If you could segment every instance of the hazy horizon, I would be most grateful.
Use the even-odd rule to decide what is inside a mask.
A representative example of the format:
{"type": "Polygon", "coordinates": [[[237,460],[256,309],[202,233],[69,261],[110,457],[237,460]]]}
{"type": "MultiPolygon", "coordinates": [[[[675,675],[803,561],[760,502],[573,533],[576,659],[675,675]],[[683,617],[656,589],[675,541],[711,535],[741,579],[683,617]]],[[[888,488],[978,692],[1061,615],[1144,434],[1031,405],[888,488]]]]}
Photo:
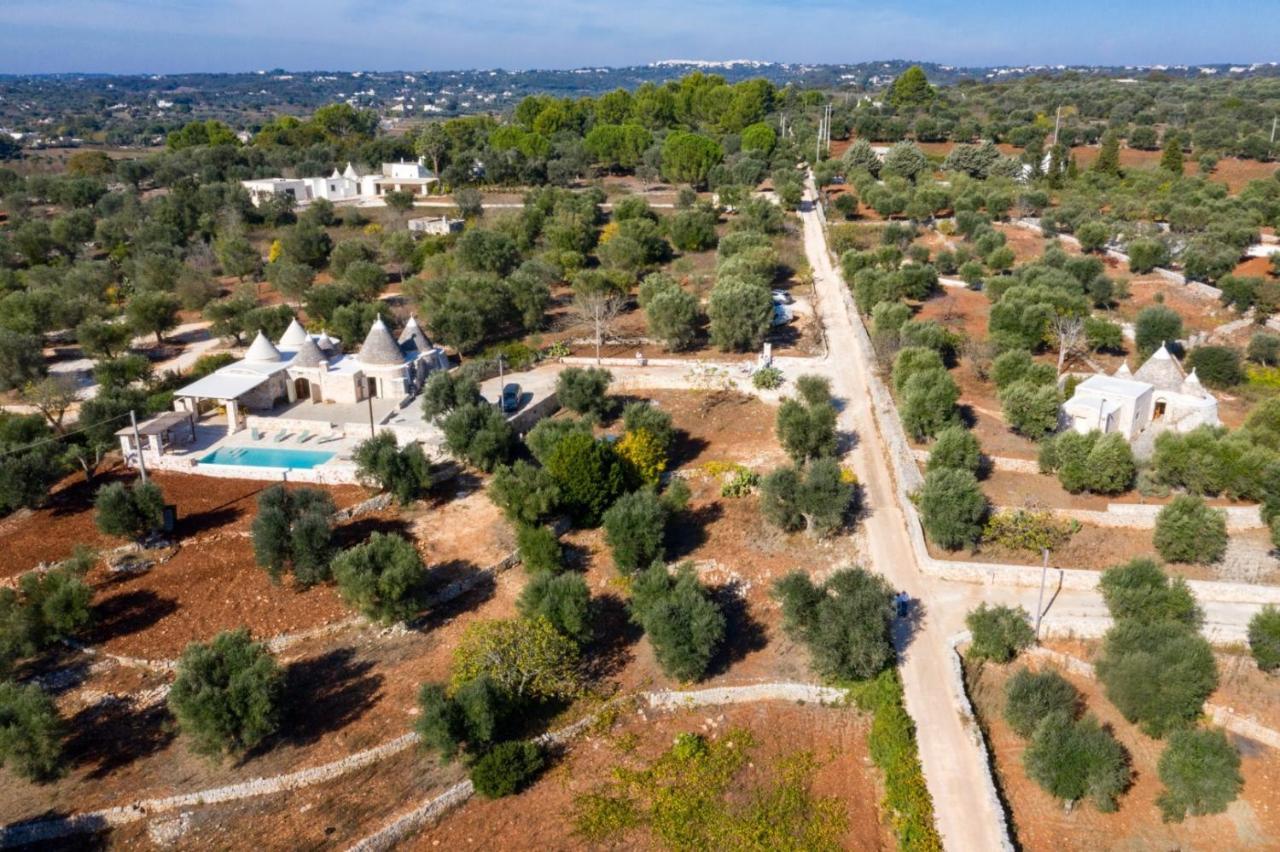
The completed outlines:
{"type": "Polygon", "coordinates": [[[0,11],[0,74],[90,73],[125,74],[229,73],[281,68],[294,71],[568,70],[587,67],[643,65],[662,60],[744,60],[810,64],[852,63],[900,58],[957,66],[1028,65],[1188,65],[1268,62],[1276,59],[1269,28],[1260,25],[1274,9],[1262,0],[1167,0],[1157,8],[1117,8],[1102,0],[1081,0],[1066,10],[998,0],[924,0],[905,10],[854,0],[710,0],[696,5],[657,0],[644,5],[580,0],[547,0],[539,4],[467,3],[451,0],[282,0],[269,4],[237,0],[6,0],[0,11]]]}

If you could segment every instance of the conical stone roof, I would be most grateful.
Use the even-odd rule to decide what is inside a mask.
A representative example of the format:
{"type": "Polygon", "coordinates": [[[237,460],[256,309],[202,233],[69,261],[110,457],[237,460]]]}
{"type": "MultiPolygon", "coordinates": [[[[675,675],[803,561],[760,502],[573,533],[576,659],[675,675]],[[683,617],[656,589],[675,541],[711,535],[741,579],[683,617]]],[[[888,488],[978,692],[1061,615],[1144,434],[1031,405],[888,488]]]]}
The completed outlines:
{"type": "Polygon", "coordinates": [[[405,361],[403,352],[380,316],[374,322],[358,354],[358,359],[363,363],[373,365],[400,365],[405,361]]]}
{"type": "Polygon", "coordinates": [[[277,362],[281,360],[281,353],[260,329],[257,335],[245,354],[244,360],[252,362],[277,362]]]}
{"type": "Polygon", "coordinates": [[[326,359],[316,342],[309,335],[303,340],[291,362],[291,366],[308,367],[318,367],[326,363],[326,359]]]}
{"type": "Polygon", "coordinates": [[[411,346],[421,353],[431,349],[432,345],[419,325],[414,316],[411,315],[398,339],[398,341],[402,347],[411,346]]]}
{"type": "Polygon", "coordinates": [[[303,341],[309,339],[309,336],[305,329],[298,321],[295,317],[291,322],[279,341],[277,346],[289,348],[296,348],[302,345],[303,341]]]}
{"type": "Polygon", "coordinates": [[[1164,344],[1134,373],[1134,378],[1148,383],[1159,389],[1170,391],[1177,391],[1181,388],[1185,375],[1177,360],[1171,355],[1164,344]]]}
{"type": "Polygon", "coordinates": [[[336,344],[324,329],[315,339],[315,343],[322,352],[331,352],[336,350],[336,344]]]}

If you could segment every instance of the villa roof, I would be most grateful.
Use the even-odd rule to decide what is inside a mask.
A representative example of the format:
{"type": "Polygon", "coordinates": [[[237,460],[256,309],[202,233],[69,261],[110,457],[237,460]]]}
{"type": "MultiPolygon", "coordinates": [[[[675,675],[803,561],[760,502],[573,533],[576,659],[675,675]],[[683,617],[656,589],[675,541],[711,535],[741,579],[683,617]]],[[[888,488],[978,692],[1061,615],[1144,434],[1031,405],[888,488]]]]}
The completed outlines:
{"type": "Polygon", "coordinates": [[[282,360],[281,352],[271,342],[260,329],[257,335],[245,354],[244,360],[252,362],[278,362],[282,360]]]}
{"type": "Polygon", "coordinates": [[[1092,375],[1076,386],[1075,397],[1098,397],[1138,399],[1148,392],[1149,385],[1140,381],[1112,376],[1099,375],[1092,375]]]}
{"type": "Polygon", "coordinates": [[[302,345],[304,341],[309,339],[309,336],[305,329],[298,321],[296,317],[291,320],[288,327],[277,343],[279,347],[296,348],[302,345]]]}
{"type": "Polygon", "coordinates": [[[378,317],[373,324],[367,336],[359,351],[358,358],[362,363],[373,365],[399,365],[405,362],[404,354],[382,319],[378,317]]]}
{"type": "Polygon", "coordinates": [[[402,348],[411,346],[421,353],[428,351],[432,348],[432,344],[420,327],[415,316],[410,316],[404,328],[399,336],[398,341],[402,348]]]}
{"type": "Polygon", "coordinates": [[[1163,344],[1134,374],[1134,379],[1147,382],[1159,389],[1167,391],[1180,391],[1185,375],[1180,365],[1163,344]]]}
{"type": "Polygon", "coordinates": [[[324,365],[327,360],[318,345],[310,336],[305,336],[290,364],[290,366],[305,367],[318,367],[324,365]]]}
{"type": "Polygon", "coordinates": [[[270,374],[241,373],[217,371],[175,392],[175,396],[208,399],[230,400],[236,399],[261,385],[268,380],[270,374]]]}
{"type": "Polygon", "coordinates": [[[320,334],[315,339],[316,345],[323,351],[333,351],[337,349],[335,340],[329,336],[325,330],[322,330],[320,334]]]}

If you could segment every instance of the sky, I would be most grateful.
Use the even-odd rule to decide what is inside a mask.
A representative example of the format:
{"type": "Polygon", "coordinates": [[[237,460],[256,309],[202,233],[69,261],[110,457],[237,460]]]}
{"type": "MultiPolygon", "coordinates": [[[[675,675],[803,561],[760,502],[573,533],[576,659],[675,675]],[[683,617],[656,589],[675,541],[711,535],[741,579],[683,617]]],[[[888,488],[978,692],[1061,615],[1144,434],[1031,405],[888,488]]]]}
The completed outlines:
{"type": "Polygon", "coordinates": [[[664,59],[749,59],[805,63],[833,63],[891,59],[933,61],[951,65],[1251,63],[1280,59],[1272,25],[1278,0],[1074,0],[1068,3],[1027,0],[641,0],[525,0],[516,3],[491,0],[0,0],[0,73],[106,72],[145,73],[244,71],[279,68],[294,70],[411,70],[568,68],[641,64],[664,59]]]}

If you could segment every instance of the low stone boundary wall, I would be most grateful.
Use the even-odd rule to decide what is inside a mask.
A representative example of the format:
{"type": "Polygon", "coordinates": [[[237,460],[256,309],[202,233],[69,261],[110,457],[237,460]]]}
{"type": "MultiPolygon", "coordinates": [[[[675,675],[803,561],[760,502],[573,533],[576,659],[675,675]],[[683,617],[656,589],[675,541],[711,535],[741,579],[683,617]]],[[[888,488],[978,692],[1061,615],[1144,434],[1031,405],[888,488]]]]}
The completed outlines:
{"type": "MultiPolygon", "coordinates": [[[[1007,472],[1029,474],[1040,474],[1038,462],[1034,460],[995,456],[984,456],[994,470],[1007,472]]],[[[912,453],[916,461],[922,464],[926,464],[930,456],[930,451],[925,449],[913,449],[912,453]]]]}
{"type": "MultiPolygon", "coordinates": [[[[1110,503],[1104,511],[1064,508],[1055,508],[1048,510],[1058,517],[1069,518],[1101,527],[1139,529],[1154,529],[1162,505],[1122,503],[1110,503]]],[[[1260,508],[1256,506],[1226,507],[1218,509],[1225,515],[1228,532],[1238,532],[1267,528],[1261,517],[1260,508]]],[[[1019,510],[1016,506],[993,506],[995,511],[1010,512],[1019,510]]]]}

